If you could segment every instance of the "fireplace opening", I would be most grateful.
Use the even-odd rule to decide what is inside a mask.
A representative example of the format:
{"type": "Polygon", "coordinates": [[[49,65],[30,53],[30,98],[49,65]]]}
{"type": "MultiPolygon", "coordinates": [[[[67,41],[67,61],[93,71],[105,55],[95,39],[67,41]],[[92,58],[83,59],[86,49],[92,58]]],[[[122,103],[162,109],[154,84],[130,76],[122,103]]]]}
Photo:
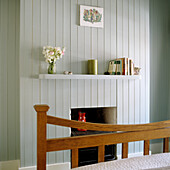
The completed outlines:
{"type": "MultiPolygon", "coordinates": [[[[81,118],[84,115],[86,119],[86,122],[99,123],[113,124],[117,124],[117,108],[115,107],[102,107],[98,108],[77,108],[71,109],[71,119],[74,120],[79,120],[81,114],[81,118]]],[[[83,148],[79,149],[79,160],[78,162],[79,166],[82,166],[97,163],[98,161],[98,147],[92,147],[88,148],[83,148]]],[[[117,145],[106,145],[105,148],[105,161],[116,160],[117,158],[117,151],[116,149],[117,145]]],[[[107,133],[113,133],[113,132],[93,131],[72,128],[71,131],[71,136],[90,135],[94,134],[107,133]]]]}

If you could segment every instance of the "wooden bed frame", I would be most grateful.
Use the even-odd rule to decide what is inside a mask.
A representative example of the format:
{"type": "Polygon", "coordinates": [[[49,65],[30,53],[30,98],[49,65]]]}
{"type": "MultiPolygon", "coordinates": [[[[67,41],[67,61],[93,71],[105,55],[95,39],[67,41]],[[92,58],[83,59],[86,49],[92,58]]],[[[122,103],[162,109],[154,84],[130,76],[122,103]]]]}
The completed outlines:
{"type": "Polygon", "coordinates": [[[163,147],[163,152],[168,152],[169,150],[170,125],[170,120],[159,122],[146,124],[130,125],[113,125],[105,124],[87,123],[70,120],[55,117],[47,115],[47,111],[49,110],[49,105],[35,105],[34,107],[37,113],[37,170],[46,170],[46,152],[58,151],[63,150],[72,150],[72,157],[71,164],[72,168],[78,167],[78,149],[81,148],[91,147],[98,146],[98,162],[104,162],[105,146],[106,145],[122,143],[122,158],[128,158],[128,142],[131,142],[144,140],[144,155],[149,155],[149,147],[150,141],[148,140],[155,139],[164,138],[163,147]],[[115,132],[115,133],[80,136],[51,139],[47,139],[46,130],[47,124],[57,125],[62,126],[83,129],[101,131],[111,131],[115,132]]]}

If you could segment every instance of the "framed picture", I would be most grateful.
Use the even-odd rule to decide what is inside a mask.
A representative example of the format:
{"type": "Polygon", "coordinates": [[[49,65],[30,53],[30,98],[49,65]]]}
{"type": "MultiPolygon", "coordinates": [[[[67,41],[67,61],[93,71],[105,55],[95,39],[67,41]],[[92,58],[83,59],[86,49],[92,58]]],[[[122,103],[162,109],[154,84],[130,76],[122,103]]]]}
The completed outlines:
{"type": "Polygon", "coordinates": [[[103,28],[103,8],[94,7],[88,6],[80,5],[80,26],[96,27],[103,28]]]}

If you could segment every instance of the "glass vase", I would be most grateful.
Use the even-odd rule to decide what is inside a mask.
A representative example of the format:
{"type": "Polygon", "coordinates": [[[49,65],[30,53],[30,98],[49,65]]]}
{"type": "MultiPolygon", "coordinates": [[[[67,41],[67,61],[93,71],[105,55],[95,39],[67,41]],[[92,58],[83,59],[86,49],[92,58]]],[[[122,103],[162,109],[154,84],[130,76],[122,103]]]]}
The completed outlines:
{"type": "Polygon", "coordinates": [[[54,63],[49,63],[48,70],[48,74],[56,74],[56,64],[54,63]]]}

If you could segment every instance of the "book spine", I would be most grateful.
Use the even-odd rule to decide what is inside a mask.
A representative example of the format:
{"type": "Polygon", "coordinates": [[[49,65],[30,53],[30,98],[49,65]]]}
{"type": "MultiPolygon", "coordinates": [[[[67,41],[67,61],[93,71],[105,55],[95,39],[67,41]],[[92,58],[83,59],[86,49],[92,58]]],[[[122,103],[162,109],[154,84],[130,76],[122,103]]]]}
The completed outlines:
{"type": "Polygon", "coordinates": [[[122,58],[123,64],[123,75],[128,75],[128,58],[122,58]]]}
{"type": "Polygon", "coordinates": [[[115,75],[116,73],[116,65],[115,60],[111,60],[109,63],[109,67],[108,71],[110,75],[115,75]]]}
{"type": "Polygon", "coordinates": [[[123,75],[124,70],[124,66],[123,59],[120,59],[120,74],[123,75]]]}
{"type": "Polygon", "coordinates": [[[122,75],[126,75],[126,62],[125,58],[122,59],[123,63],[123,71],[122,75]]]}
{"type": "Polygon", "coordinates": [[[129,59],[129,69],[130,75],[133,75],[134,73],[134,64],[132,59],[129,59]]]}
{"type": "Polygon", "coordinates": [[[116,71],[117,67],[116,61],[114,61],[113,68],[113,70],[112,75],[116,75],[116,71]]]}
{"type": "Polygon", "coordinates": [[[114,61],[110,61],[109,64],[109,69],[108,70],[109,74],[112,74],[113,71],[114,61]]]}
{"type": "Polygon", "coordinates": [[[127,63],[128,61],[127,66],[127,75],[130,75],[130,60],[131,59],[127,58],[127,63]]]}
{"type": "Polygon", "coordinates": [[[113,60],[112,59],[109,63],[109,68],[108,70],[109,74],[114,75],[134,75],[134,65],[133,60],[127,57],[123,58],[120,58],[113,60]]]}
{"type": "Polygon", "coordinates": [[[115,62],[117,63],[116,66],[117,66],[117,70],[116,75],[120,75],[121,74],[120,69],[120,61],[115,62]]]}
{"type": "Polygon", "coordinates": [[[131,67],[131,75],[134,75],[134,64],[132,60],[131,67]]]}
{"type": "Polygon", "coordinates": [[[125,75],[128,75],[128,58],[125,58],[125,75]]]}
{"type": "Polygon", "coordinates": [[[128,59],[128,75],[130,75],[130,59],[128,59]]]}
{"type": "Polygon", "coordinates": [[[123,66],[124,68],[123,63],[123,58],[120,58],[116,59],[116,60],[119,68],[117,69],[119,69],[118,72],[119,75],[123,75],[123,66]]]}

